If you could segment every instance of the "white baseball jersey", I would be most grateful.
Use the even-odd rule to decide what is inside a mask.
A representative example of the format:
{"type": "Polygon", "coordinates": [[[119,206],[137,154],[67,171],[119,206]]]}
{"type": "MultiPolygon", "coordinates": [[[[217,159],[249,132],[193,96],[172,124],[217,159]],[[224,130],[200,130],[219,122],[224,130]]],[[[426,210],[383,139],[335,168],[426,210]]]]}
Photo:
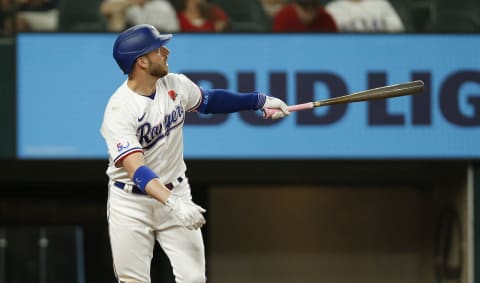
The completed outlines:
{"type": "Polygon", "coordinates": [[[332,15],[340,31],[345,32],[401,32],[405,30],[401,19],[391,4],[385,0],[363,0],[359,1],[343,0],[335,0],[328,3],[325,7],[328,12],[332,15]]]}
{"type": "MultiPolygon", "coordinates": [[[[182,130],[186,112],[196,109],[202,101],[201,91],[197,85],[182,74],[169,74],[157,81],[155,94],[150,97],[140,95],[132,91],[125,81],[110,98],[105,111],[101,132],[106,141],[109,153],[109,166],[106,172],[110,179],[107,212],[110,241],[116,276],[120,282],[150,282],[150,266],[153,254],[154,242],[158,242],[169,258],[176,278],[182,282],[205,282],[205,258],[201,230],[187,230],[169,207],[151,197],[132,193],[117,187],[114,182],[133,184],[125,168],[117,166],[122,159],[135,152],[143,152],[146,163],[159,177],[164,184],[170,183],[185,173],[186,167],[183,157],[183,137],[182,130]]],[[[183,178],[182,182],[176,184],[171,193],[185,201],[191,200],[191,192],[188,178],[183,178]]]]}
{"type": "Polygon", "coordinates": [[[104,118],[101,128],[101,133],[106,141],[109,153],[109,166],[106,172],[111,181],[119,181],[124,183],[133,184],[125,169],[117,166],[122,159],[134,152],[143,152],[147,166],[158,175],[162,183],[166,184],[174,180],[186,171],[186,167],[183,157],[183,137],[182,130],[186,112],[196,109],[202,100],[201,92],[198,86],[184,75],[170,73],[157,81],[155,94],[150,97],[140,95],[130,90],[125,81],[110,98],[104,114],[104,118]]]}

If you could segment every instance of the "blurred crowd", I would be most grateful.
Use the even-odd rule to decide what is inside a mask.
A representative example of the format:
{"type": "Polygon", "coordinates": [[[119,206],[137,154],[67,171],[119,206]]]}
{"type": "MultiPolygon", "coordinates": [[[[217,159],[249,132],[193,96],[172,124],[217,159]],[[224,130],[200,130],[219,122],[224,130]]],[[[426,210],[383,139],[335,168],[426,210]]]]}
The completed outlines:
{"type": "Polygon", "coordinates": [[[443,1],[441,0],[396,0],[392,2],[387,0],[179,0],[1,0],[0,31],[2,36],[12,36],[19,32],[119,32],[130,26],[142,23],[152,24],[163,32],[351,32],[405,32],[446,31],[473,32],[480,31],[477,18],[470,18],[467,14],[451,13],[442,17],[464,24],[457,30],[451,30],[453,25],[445,25],[445,30],[439,29],[438,19],[442,14],[438,12],[430,11],[432,6],[438,7],[442,4],[429,5],[429,1],[443,1]]]}

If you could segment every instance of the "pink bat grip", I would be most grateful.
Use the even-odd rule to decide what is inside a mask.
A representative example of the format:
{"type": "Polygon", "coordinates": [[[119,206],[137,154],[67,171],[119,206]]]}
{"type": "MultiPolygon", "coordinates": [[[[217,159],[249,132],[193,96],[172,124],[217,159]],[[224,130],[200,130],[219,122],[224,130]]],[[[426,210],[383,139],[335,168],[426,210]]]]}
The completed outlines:
{"type": "MultiPolygon", "coordinates": [[[[306,103],[288,106],[288,110],[291,112],[296,111],[311,109],[314,107],[313,102],[310,102],[306,103]]],[[[263,114],[264,119],[266,119],[271,118],[273,114],[278,112],[282,110],[277,109],[273,109],[267,108],[265,109],[264,110],[264,116],[263,114]]]]}

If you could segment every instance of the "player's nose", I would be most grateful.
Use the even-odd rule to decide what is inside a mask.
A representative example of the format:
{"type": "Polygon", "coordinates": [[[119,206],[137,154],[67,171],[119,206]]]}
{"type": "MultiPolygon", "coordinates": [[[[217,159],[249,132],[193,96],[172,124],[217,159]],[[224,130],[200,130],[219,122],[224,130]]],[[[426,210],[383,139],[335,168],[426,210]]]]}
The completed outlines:
{"type": "Polygon", "coordinates": [[[160,46],[161,53],[164,55],[169,55],[170,51],[167,47],[163,46],[161,48],[160,46]]]}

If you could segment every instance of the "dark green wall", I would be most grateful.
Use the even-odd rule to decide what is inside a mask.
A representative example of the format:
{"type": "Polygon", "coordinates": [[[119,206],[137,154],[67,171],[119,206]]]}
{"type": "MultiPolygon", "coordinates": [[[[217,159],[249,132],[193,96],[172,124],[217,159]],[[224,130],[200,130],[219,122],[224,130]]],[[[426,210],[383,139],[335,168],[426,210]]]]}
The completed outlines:
{"type": "Polygon", "coordinates": [[[0,39],[0,116],[0,127],[1,131],[0,140],[0,159],[9,159],[14,158],[15,149],[14,145],[15,131],[15,109],[14,105],[15,99],[15,62],[14,39],[0,39]]]}

